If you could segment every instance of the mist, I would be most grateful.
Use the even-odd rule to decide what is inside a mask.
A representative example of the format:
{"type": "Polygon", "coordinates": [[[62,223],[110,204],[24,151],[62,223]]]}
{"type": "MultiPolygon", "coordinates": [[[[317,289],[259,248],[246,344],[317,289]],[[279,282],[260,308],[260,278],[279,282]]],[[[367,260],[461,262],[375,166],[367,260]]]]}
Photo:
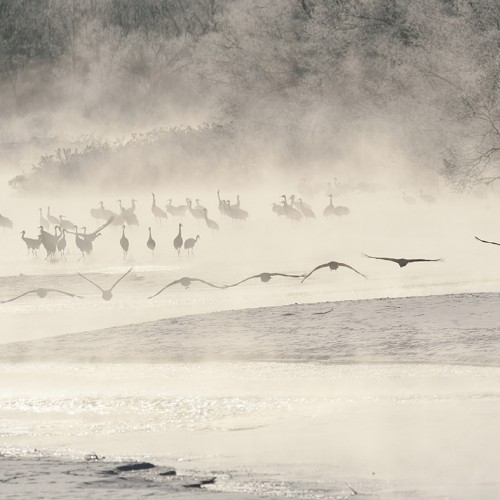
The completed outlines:
{"type": "Polygon", "coordinates": [[[270,171],[286,175],[348,176],[369,182],[388,176],[391,181],[411,183],[416,176],[424,183],[434,184],[439,174],[450,186],[469,189],[495,178],[495,164],[488,161],[498,137],[488,120],[497,114],[494,83],[495,6],[472,7],[453,2],[428,1],[417,6],[367,2],[333,5],[323,2],[260,2],[200,0],[184,7],[168,1],[72,2],[61,0],[34,5],[21,1],[2,7],[3,67],[0,86],[2,123],[0,136],[5,144],[25,144],[32,152],[10,156],[9,163],[16,172],[12,186],[20,192],[105,189],[129,183],[169,185],[201,179],[216,186],[223,182],[258,183],[270,171]]]}
{"type": "Polygon", "coordinates": [[[500,7],[491,0],[477,5],[451,0],[398,1],[254,0],[43,0],[0,3],[0,421],[1,492],[24,499],[42,491],[50,498],[62,477],[64,493],[79,498],[99,496],[185,495],[193,474],[207,478],[190,491],[215,498],[342,498],[366,494],[374,498],[499,497],[496,421],[500,413],[498,383],[498,243],[500,113],[498,85],[500,7]],[[147,472],[101,473],[105,464],[153,462],[147,472]],[[174,465],[178,473],[167,476],[160,467],[174,465]]]}

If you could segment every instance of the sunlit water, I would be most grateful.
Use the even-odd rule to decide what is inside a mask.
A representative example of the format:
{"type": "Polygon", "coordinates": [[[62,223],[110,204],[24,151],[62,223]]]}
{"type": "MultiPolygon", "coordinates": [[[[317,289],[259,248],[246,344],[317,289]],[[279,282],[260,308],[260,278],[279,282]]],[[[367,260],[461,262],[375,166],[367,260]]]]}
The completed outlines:
{"type": "Polygon", "coordinates": [[[3,345],[0,378],[0,433],[3,450],[22,454],[37,449],[46,453],[80,457],[91,452],[111,458],[144,459],[176,467],[179,472],[200,471],[217,475],[217,483],[209,488],[228,492],[306,498],[348,497],[352,492],[345,484],[377,498],[418,498],[443,495],[457,497],[464,493],[494,498],[500,487],[495,475],[500,463],[494,451],[500,443],[496,430],[500,413],[499,322],[498,294],[472,294],[301,305],[210,313],[3,345]]]}
{"type": "Polygon", "coordinates": [[[402,490],[414,497],[442,494],[456,496],[463,489],[483,494],[489,490],[498,492],[496,473],[500,464],[495,452],[500,442],[496,431],[500,410],[500,368],[442,365],[336,365],[261,363],[185,364],[31,364],[3,365],[1,370],[0,427],[2,446],[8,450],[39,450],[76,457],[92,452],[109,457],[147,459],[158,464],[174,465],[179,472],[194,470],[217,474],[218,481],[214,489],[308,498],[330,498],[335,494],[349,495],[344,480],[357,490],[381,498],[399,498],[402,490]]]}

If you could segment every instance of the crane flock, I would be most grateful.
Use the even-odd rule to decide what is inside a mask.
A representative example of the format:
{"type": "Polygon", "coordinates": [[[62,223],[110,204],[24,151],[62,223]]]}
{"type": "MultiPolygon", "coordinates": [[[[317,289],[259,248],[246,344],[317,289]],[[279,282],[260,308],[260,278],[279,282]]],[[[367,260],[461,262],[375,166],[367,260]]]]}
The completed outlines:
{"type": "MultiPolygon", "coordinates": [[[[131,198],[129,207],[124,206],[122,200],[118,198],[119,213],[105,208],[103,200],[98,203],[98,208],[90,208],[90,215],[95,221],[102,222],[94,231],[87,233],[86,226],[78,226],[63,215],[56,217],[50,212],[50,205],[46,208],[45,216],[42,208],[38,208],[38,224],[39,234],[37,238],[27,237],[25,229],[21,233],[21,238],[25,244],[29,255],[36,258],[40,247],[44,248],[46,253],[45,260],[54,260],[58,253],[60,260],[66,260],[67,234],[72,234],[75,238],[74,242],[80,254],[79,260],[84,260],[92,256],[94,242],[108,226],[121,226],[121,236],[118,241],[121,248],[124,260],[126,260],[130,249],[130,242],[126,232],[130,226],[139,226],[139,220],[136,214],[137,200],[131,198]],[[49,232],[52,225],[54,232],[49,232]]],[[[172,219],[176,221],[177,233],[171,242],[179,257],[183,249],[190,256],[194,256],[194,246],[201,240],[200,235],[183,238],[184,225],[179,219],[191,218],[203,224],[213,232],[219,231],[220,227],[218,223],[208,217],[208,209],[200,203],[200,199],[185,198],[185,204],[174,205],[171,198],[165,206],[165,210],[158,205],[155,193],[151,193],[152,197],[151,212],[156,223],[160,225],[172,219]]],[[[215,284],[202,278],[182,277],[170,282],[148,298],[151,299],[161,294],[168,288],[178,284],[187,289],[195,282],[219,289],[230,289],[252,280],[268,283],[273,277],[288,278],[298,280],[302,283],[311,277],[316,271],[325,268],[335,271],[341,268],[348,269],[366,279],[367,275],[348,264],[334,260],[318,265],[308,272],[297,273],[265,272],[249,276],[230,284],[215,284]]],[[[295,195],[282,194],[279,202],[272,203],[272,212],[297,224],[306,219],[316,219],[316,214],[311,206],[301,198],[296,199],[295,195]]],[[[236,196],[235,203],[222,197],[219,189],[217,195],[219,213],[221,218],[244,222],[249,219],[249,212],[241,207],[240,195],[236,196]]],[[[443,258],[403,258],[374,256],[363,253],[365,258],[396,263],[401,268],[413,263],[441,262],[443,258]]],[[[349,216],[352,212],[348,207],[334,204],[332,193],[327,193],[328,202],[322,212],[324,218],[349,216]]],[[[83,298],[82,296],[61,290],[50,288],[37,288],[23,293],[0,303],[12,302],[30,294],[43,298],[50,293],[58,293],[74,298],[83,298]]],[[[112,300],[114,288],[132,271],[131,267],[116,280],[110,288],[104,288],[83,274],[76,273],[83,279],[101,291],[103,301],[112,300]]],[[[148,237],[145,241],[146,246],[153,256],[157,248],[157,244],[152,234],[152,227],[148,226],[148,237]]],[[[12,228],[14,223],[5,217],[0,216],[0,224],[5,228],[12,228]]],[[[437,201],[432,197],[421,192],[420,199],[429,205],[437,201]]],[[[476,236],[476,240],[485,243],[500,246],[500,243],[482,239],[476,236]]],[[[408,204],[413,204],[416,200],[404,194],[404,201],[408,204]]]]}
{"type": "MultiPolygon", "coordinates": [[[[132,198],[129,206],[124,206],[122,200],[118,198],[119,213],[106,208],[103,201],[99,201],[97,208],[90,208],[90,215],[97,222],[104,221],[106,222],[91,233],[86,233],[86,226],[78,226],[61,214],[57,217],[51,214],[51,207],[47,206],[45,217],[42,208],[38,209],[39,234],[37,238],[27,237],[25,229],[20,233],[29,253],[36,258],[38,249],[43,246],[46,252],[45,260],[54,260],[58,252],[61,260],[65,260],[67,245],[66,234],[75,234],[75,244],[81,256],[79,260],[84,260],[91,257],[93,250],[93,244],[103,229],[109,225],[121,227],[122,233],[119,242],[125,260],[130,250],[130,242],[126,234],[126,227],[140,225],[136,212],[137,200],[132,198]],[[54,229],[54,234],[49,232],[51,225],[54,229]]],[[[191,198],[185,198],[185,204],[174,205],[173,200],[169,199],[164,211],[157,203],[156,194],[151,192],[152,200],[151,211],[156,222],[161,224],[171,218],[175,220],[184,219],[189,213],[193,219],[204,222],[207,228],[214,232],[220,231],[220,224],[209,217],[208,209],[200,203],[201,199],[195,199],[195,206],[191,198]]],[[[296,199],[293,195],[281,195],[281,203],[272,203],[272,212],[298,223],[305,219],[315,219],[316,215],[311,206],[301,198],[296,199]]],[[[249,217],[249,212],[242,208],[239,193],[234,203],[222,197],[219,189],[217,193],[219,211],[222,218],[245,222],[249,217]]],[[[183,248],[188,254],[193,254],[193,247],[200,238],[199,235],[188,238],[184,241],[182,234],[182,223],[178,222],[178,233],[172,242],[179,256],[183,248]]],[[[350,214],[350,209],[339,205],[333,206],[333,195],[329,194],[329,203],[322,212],[325,217],[335,216],[342,217],[350,214]]],[[[158,245],[152,235],[151,227],[149,225],[146,245],[153,255],[158,245]]],[[[5,219],[4,227],[13,228],[13,222],[0,215],[0,223],[5,219]]]]}

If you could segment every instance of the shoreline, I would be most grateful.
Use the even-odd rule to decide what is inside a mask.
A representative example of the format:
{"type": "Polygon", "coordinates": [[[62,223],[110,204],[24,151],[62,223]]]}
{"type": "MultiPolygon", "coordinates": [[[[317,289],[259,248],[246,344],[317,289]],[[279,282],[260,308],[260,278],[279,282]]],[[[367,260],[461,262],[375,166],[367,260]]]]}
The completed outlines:
{"type": "Polygon", "coordinates": [[[402,363],[419,363],[494,366],[500,365],[500,312],[497,306],[499,294],[495,293],[461,294],[331,302],[322,302],[240,309],[174,317],[31,340],[0,344],[0,362],[51,361],[126,363],[135,362],[157,363],[162,362],[177,363],[214,361],[233,362],[281,362],[292,363],[309,362],[331,364],[402,363]],[[486,341],[490,349],[483,348],[486,341]]]}
{"type": "Polygon", "coordinates": [[[233,493],[228,494],[212,490],[206,490],[206,486],[215,483],[217,478],[213,475],[208,476],[189,474],[178,474],[174,467],[158,465],[144,461],[125,460],[121,461],[107,459],[91,453],[80,459],[74,457],[48,454],[36,450],[29,454],[17,454],[0,451],[0,481],[2,494],[11,498],[41,498],[47,495],[51,498],[127,498],[133,499],[142,496],[157,496],[173,498],[237,498],[242,500],[250,497],[233,493]]]}

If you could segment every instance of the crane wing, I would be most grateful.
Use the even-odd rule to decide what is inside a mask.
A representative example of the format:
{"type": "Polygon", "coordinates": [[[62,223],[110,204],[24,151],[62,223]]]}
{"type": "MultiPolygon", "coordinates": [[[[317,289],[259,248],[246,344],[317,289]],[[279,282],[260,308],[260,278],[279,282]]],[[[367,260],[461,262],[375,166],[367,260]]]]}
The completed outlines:
{"type": "Polygon", "coordinates": [[[79,273],[78,274],[78,275],[95,286],[96,287],[103,292],[104,292],[103,288],[102,288],[97,284],[85,276],[79,273]]]}
{"type": "Polygon", "coordinates": [[[406,260],[410,263],[415,262],[435,262],[443,260],[441,259],[426,259],[418,258],[416,259],[408,259],[406,260]]]}
{"type": "Polygon", "coordinates": [[[31,290],[26,292],[25,292],[20,295],[10,299],[3,301],[0,302],[1,303],[5,303],[14,301],[26,295],[37,291],[35,290],[31,290]]]}
{"type": "Polygon", "coordinates": [[[165,286],[161,289],[155,294],[147,298],[150,299],[160,294],[166,289],[171,286],[176,284],[180,282],[180,280],[175,280],[165,286]]]}
{"type": "Polygon", "coordinates": [[[330,266],[329,265],[329,263],[325,263],[327,264],[323,264],[319,265],[316,267],[311,271],[305,275],[301,281],[301,283],[303,282],[309,277],[316,271],[322,268],[330,266]]]}
{"type": "Polygon", "coordinates": [[[98,232],[105,228],[106,227],[111,224],[115,217],[114,215],[111,215],[107,221],[93,232],[91,233],[78,233],[80,232],[66,230],[67,233],[74,234],[81,237],[82,238],[86,238],[96,236],[98,232]]]}
{"type": "Polygon", "coordinates": [[[223,287],[216,285],[213,284],[204,280],[195,278],[191,278],[191,281],[196,281],[201,282],[208,285],[209,286],[216,288],[226,288],[228,287],[223,287]]]}
{"type": "Polygon", "coordinates": [[[93,232],[83,236],[93,236],[97,235],[97,233],[111,224],[114,219],[114,216],[111,216],[107,221],[93,232]]]}
{"type": "Polygon", "coordinates": [[[474,237],[479,241],[484,243],[496,245],[500,246],[500,243],[489,241],[481,239],[476,236],[474,237]]]}
{"type": "Polygon", "coordinates": [[[344,267],[345,267],[352,270],[358,274],[362,276],[363,276],[366,280],[367,276],[361,273],[354,268],[349,265],[342,263],[338,263],[339,266],[344,267]]]}
{"type": "Polygon", "coordinates": [[[366,254],[362,254],[366,257],[374,259],[383,260],[394,262],[399,264],[399,259],[386,257],[380,257],[370,256],[366,254]]]}
{"type": "Polygon", "coordinates": [[[260,274],[258,275],[251,276],[240,281],[236,283],[229,285],[224,286],[224,288],[234,287],[249,280],[256,278],[260,278],[261,276],[260,274]]]}
{"type": "Polygon", "coordinates": [[[56,289],[46,288],[47,292],[55,292],[63,294],[71,297],[78,298],[84,298],[83,296],[77,295],[67,292],[56,289]]]}
{"type": "Polygon", "coordinates": [[[131,272],[133,268],[131,267],[131,268],[119,278],[118,279],[112,286],[110,289],[111,292],[117,284],[131,272]]]}

